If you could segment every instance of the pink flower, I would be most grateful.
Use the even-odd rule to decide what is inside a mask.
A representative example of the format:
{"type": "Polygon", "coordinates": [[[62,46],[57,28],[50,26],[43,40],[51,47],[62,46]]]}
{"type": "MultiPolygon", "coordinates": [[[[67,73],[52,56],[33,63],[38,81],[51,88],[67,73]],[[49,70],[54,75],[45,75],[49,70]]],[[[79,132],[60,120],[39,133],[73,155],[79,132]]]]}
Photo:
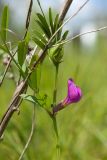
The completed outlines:
{"type": "Polygon", "coordinates": [[[77,102],[81,99],[82,95],[81,89],[77,86],[76,85],[72,79],[69,79],[68,82],[68,93],[66,98],[53,108],[53,113],[57,112],[67,106],[72,103],[76,103],[77,102]]]}

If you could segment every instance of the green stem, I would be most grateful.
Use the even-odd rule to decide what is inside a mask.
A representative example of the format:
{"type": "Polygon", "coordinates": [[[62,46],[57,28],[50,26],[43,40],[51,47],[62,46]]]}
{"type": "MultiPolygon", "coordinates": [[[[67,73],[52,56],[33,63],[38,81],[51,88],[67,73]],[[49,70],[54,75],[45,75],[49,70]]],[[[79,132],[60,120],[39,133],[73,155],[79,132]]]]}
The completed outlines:
{"type": "Polygon", "coordinates": [[[54,129],[56,137],[57,142],[56,143],[56,156],[55,160],[58,159],[56,160],[60,160],[60,150],[59,137],[58,129],[56,117],[54,115],[53,117],[53,121],[54,129]]]}
{"type": "Polygon", "coordinates": [[[57,85],[58,77],[58,73],[59,65],[54,66],[56,67],[55,70],[56,68],[55,73],[55,83],[53,95],[53,106],[57,105],[56,104],[57,92],[57,85]]]}
{"type": "MultiPolygon", "coordinates": [[[[54,129],[57,141],[56,145],[57,159],[60,160],[60,151],[59,138],[58,130],[56,117],[55,114],[52,119],[53,121],[54,129]]],[[[56,67],[55,74],[55,85],[53,95],[53,108],[56,104],[57,92],[57,85],[58,77],[58,73],[59,65],[54,66],[56,67]]]]}

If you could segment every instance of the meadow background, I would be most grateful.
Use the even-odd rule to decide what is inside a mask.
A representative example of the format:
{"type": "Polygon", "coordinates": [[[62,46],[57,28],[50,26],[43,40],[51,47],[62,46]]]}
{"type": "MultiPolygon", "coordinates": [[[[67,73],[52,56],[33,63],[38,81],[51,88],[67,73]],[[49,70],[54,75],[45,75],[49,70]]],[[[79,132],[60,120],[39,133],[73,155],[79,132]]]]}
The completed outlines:
{"type": "MultiPolygon", "coordinates": [[[[64,59],[60,66],[59,74],[58,79],[58,95],[57,102],[65,97],[67,93],[67,81],[69,77],[73,78],[76,83],[80,86],[83,92],[83,96],[81,101],[79,103],[70,105],[69,107],[59,112],[57,116],[58,126],[60,138],[61,152],[61,160],[107,160],[107,30],[98,33],[89,35],[83,38],[79,38],[74,40],[69,44],[65,45],[64,52],[64,59]]],[[[27,102],[23,102],[20,108],[20,116],[15,113],[5,132],[4,139],[0,144],[0,160],[17,160],[22,151],[30,132],[31,127],[32,115],[32,104],[27,102]]],[[[47,115],[44,110],[36,106],[36,129],[31,143],[24,156],[23,160],[50,160],[54,159],[56,141],[52,123],[51,119],[47,115]]],[[[101,5],[101,0],[92,0],[79,14],[76,18],[65,27],[66,28],[70,29],[70,36],[77,34],[82,31],[88,27],[87,31],[97,26],[97,28],[103,26],[107,23],[107,15],[104,13],[107,8],[107,3],[101,5]],[[97,10],[97,14],[90,12],[92,8],[92,11],[97,10]],[[103,9],[103,13],[101,12],[103,9]]],[[[28,1],[19,2],[18,0],[9,2],[9,0],[5,1],[1,0],[0,3],[0,14],[5,4],[8,4],[10,8],[10,28],[16,32],[20,37],[23,36],[24,26],[25,21],[24,16],[26,16],[26,10],[28,6],[28,1]],[[17,10],[15,7],[14,3],[17,3],[17,10]],[[27,6],[24,9],[23,5],[27,6]],[[22,12],[19,14],[16,12],[22,12]]],[[[55,72],[51,62],[47,57],[42,67],[42,80],[40,84],[40,89],[42,93],[46,93],[51,101],[52,94],[53,90],[54,81],[53,81],[55,72]]],[[[11,98],[15,88],[14,84],[11,80],[7,79],[4,82],[4,83],[0,89],[0,119],[4,112],[11,98]]],[[[57,7],[53,5],[55,3],[51,0],[48,5],[53,6],[55,12],[60,10],[59,4],[63,3],[63,1],[58,1],[57,7]]],[[[31,30],[33,26],[33,19],[35,15],[35,12],[39,11],[36,3],[34,4],[32,17],[31,30]]],[[[0,74],[2,74],[4,68],[2,63],[2,59],[0,57],[0,74]]],[[[74,12],[75,6],[75,2],[72,7],[74,8],[69,11],[68,16],[74,12]]],[[[45,11],[47,14],[47,10],[44,6],[46,3],[45,1],[41,1],[44,8],[46,9],[45,11]]],[[[73,0],[79,4],[79,1],[73,0]]]]}

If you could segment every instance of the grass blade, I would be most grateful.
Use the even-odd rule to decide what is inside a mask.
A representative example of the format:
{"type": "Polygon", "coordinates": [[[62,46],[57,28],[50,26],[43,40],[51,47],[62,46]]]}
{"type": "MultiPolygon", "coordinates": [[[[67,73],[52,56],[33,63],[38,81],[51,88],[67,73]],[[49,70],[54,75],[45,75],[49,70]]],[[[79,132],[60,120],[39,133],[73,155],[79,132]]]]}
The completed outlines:
{"type": "Polygon", "coordinates": [[[7,30],[6,30],[8,27],[8,7],[6,6],[5,5],[2,15],[1,29],[1,34],[3,41],[6,41],[7,35],[7,30]]]}

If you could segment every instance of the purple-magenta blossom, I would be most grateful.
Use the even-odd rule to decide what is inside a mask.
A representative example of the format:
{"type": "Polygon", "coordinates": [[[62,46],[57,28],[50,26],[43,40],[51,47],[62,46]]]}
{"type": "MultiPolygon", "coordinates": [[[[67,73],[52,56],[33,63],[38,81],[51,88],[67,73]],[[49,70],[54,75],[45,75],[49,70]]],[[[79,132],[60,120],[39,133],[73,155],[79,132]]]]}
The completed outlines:
{"type": "Polygon", "coordinates": [[[70,104],[73,103],[77,102],[81,99],[82,95],[81,89],[77,86],[75,84],[73,80],[71,79],[69,79],[68,82],[68,92],[67,97],[63,100],[62,104],[65,106],[70,104]]]}
{"type": "Polygon", "coordinates": [[[72,79],[69,79],[68,82],[68,93],[66,98],[62,101],[55,107],[54,107],[53,111],[54,113],[57,112],[62,109],[66,106],[72,103],[76,103],[77,102],[81,99],[82,95],[81,89],[77,86],[76,85],[72,79]]]}

